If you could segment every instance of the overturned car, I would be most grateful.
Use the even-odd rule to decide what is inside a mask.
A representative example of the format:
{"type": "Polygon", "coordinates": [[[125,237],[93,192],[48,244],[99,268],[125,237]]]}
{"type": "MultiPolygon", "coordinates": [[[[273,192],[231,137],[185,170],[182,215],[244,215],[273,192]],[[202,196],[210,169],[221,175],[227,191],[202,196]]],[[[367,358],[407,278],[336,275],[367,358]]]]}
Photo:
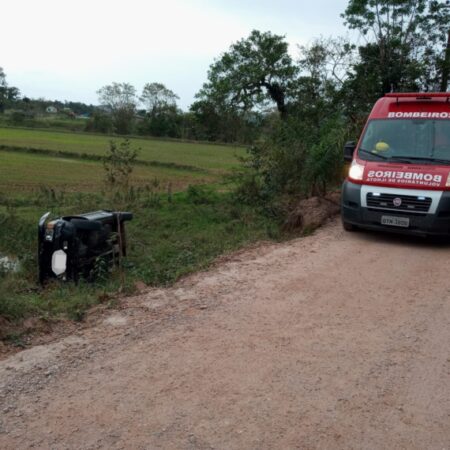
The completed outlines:
{"type": "Polygon", "coordinates": [[[94,279],[97,266],[99,262],[111,269],[120,260],[121,256],[126,256],[126,245],[125,222],[132,219],[132,213],[102,210],[79,215],[62,217],[49,221],[50,212],[43,215],[39,221],[38,230],[38,254],[39,280],[41,284],[50,278],[56,278],[64,281],[71,280],[76,282],[82,277],[88,280],[94,279]]]}

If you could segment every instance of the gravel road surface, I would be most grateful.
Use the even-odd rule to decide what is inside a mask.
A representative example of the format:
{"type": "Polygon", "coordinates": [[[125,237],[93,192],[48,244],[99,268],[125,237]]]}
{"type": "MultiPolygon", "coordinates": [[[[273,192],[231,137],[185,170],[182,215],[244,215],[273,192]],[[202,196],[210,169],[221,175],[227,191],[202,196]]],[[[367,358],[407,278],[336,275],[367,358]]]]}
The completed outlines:
{"type": "Polygon", "coordinates": [[[264,244],[224,259],[208,271],[190,276],[169,289],[153,289],[123,301],[118,309],[102,312],[94,325],[67,337],[20,352],[0,361],[0,448],[5,449],[267,449],[450,449],[450,246],[425,240],[370,233],[345,233],[336,219],[309,237],[279,244],[264,244]]]}

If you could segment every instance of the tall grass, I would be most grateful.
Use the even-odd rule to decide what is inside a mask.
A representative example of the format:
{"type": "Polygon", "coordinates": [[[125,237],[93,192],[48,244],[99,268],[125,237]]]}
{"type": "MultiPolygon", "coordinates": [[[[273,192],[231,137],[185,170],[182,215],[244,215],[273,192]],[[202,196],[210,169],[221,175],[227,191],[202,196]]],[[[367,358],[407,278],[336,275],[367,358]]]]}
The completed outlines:
{"type": "Polygon", "coordinates": [[[55,197],[50,190],[31,195],[24,199],[0,197],[0,253],[18,257],[21,263],[21,271],[15,274],[1,272],[0,277],[0,316],[14,322],[32,316],[51,318],[62,316],[80,320],[89,307],[99,302],[112,301],[120,286],[128,292],[132,292],[135,281],[141,281],[150,285],[169,285],[188,273],[204,268],[220,254],[226,253],[257,240],[278,237],[278,225],[264,215],[257,209],[236,203],[231,193],[219,193],[207,187],[191,186],[183,193],[161,192],[156,186],[138,189],[133,189],[123,198],[107,198],[94,194],[59,194],[55,197]],[[108,277],[91,284],[84,283],[80,285],[52,283],[44,288],[37,285],[37,220],[43,212],[50,210],[57,215],[78,213],[99,209],[114,209],[118,203],[133,212],[134,218],[127,227],[129,257],[124,261],[125,281],[115,271],[108,277]]]}

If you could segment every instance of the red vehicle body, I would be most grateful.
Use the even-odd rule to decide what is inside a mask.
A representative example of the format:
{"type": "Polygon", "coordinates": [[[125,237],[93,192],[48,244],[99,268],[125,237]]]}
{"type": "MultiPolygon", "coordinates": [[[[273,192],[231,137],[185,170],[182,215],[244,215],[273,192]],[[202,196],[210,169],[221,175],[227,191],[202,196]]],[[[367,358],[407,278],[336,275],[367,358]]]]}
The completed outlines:
{"type": "Polygon", "coordinates": [[[378,100],[370,114],[360,139],[356,145],[348,143],[344,151],[344,158],[352,161],[347,179],[344,182],[342,193],[342,220],[345,229],[351,230],[356,227],[406,232],[416,234],[450,235],[450,93],[391,93],[378,100]]]}

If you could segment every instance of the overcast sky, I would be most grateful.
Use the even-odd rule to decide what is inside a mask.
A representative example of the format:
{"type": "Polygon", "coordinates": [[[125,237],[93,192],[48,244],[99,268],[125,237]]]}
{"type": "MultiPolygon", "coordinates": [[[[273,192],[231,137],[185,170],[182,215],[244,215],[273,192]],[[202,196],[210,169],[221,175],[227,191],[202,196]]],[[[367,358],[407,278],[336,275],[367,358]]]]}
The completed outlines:
{"type": "Polygon", "coordinates": [[[297,56],[296,45],[308,43],[313,37],[347,34],[340,15],[344,10],[348,0],[157,0],[81,0],[69,2],[65,0],[1,0],[2,24],[0,50],[0,65],[6,73],[8,83],[19,88],[24,96],[97,103],[96,90],[113,81],[131,83],[140,91],[146,82],[162,82],[180,96],[180,106],[186,110],[206,78],[209,65],[234,42],[248,35],[254,29],[285,35],[293,56],[297,56]]]}

